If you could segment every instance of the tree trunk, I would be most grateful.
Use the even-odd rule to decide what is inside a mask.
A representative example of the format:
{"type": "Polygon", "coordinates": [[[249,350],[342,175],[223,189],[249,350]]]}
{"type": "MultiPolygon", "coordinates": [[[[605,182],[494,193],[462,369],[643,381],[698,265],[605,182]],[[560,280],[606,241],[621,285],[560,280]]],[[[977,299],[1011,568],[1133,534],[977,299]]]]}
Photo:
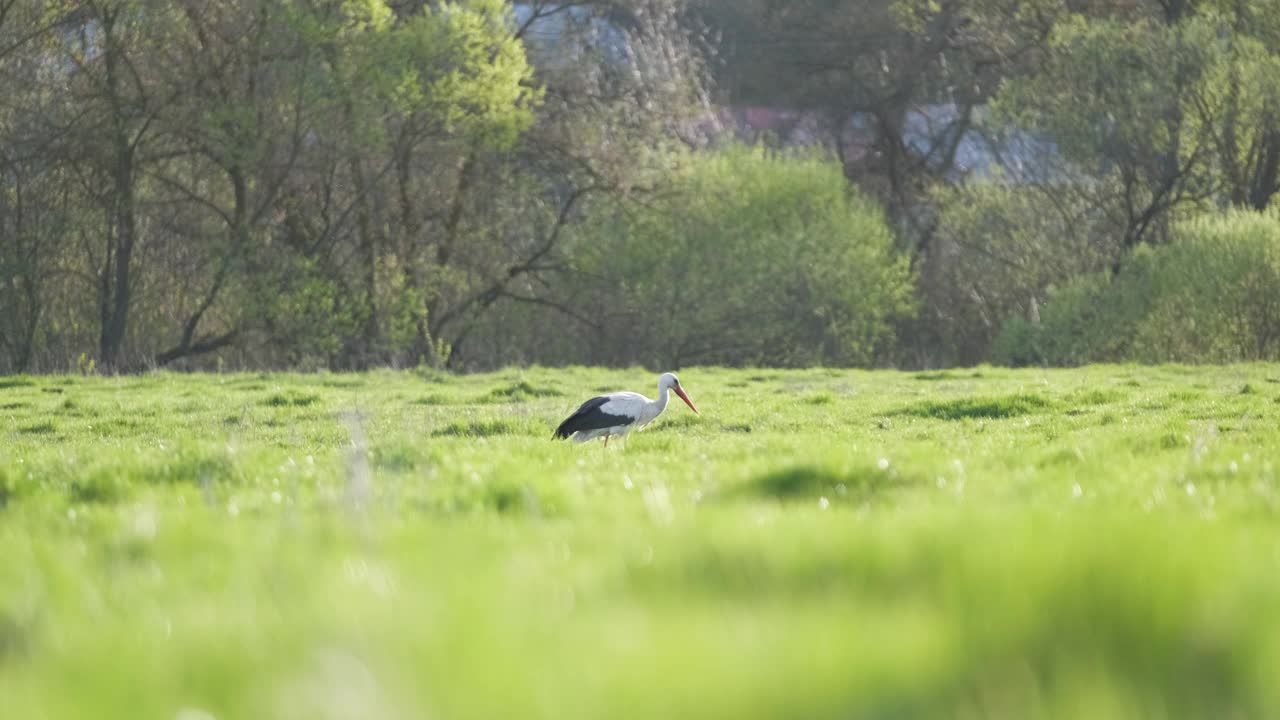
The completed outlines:
{"type": "Polygon", "coordinates": [[[119,369],[121,348],[125,338],[131,298],[131,263],[136,235],[136,222],[131,151],[127,155],[119,157],[116,178],[116,197],[113,222],[115,229],[115,252],[112,265],[106,272],[110,275],[103,323],[100,339],[100,358],[103,369],[113,372],[119,369]]]}
{"type": "Polygon", "coordinates": [[[112,163],[109,174],[112,182],[112,200],[110,221],[114,252],[109,251],[103,279],[99,357],[101,369],[108,372],[118,371],[120,364],[120,353],[127,331],[127,323],[131,300],[131,264],[137,233],[135,187],[134,146],[130,139],[122,98],[122,80],[119,66],[122,50],[114,33],[115,15],[105,12],[102,19],[107,98],[112,112],[111,125],[112,163]]]}
{"type": "MultiPolygon", "coordinates": [[[[374,234],[368,184],[361,158],[358,153],[352,152],[348,160],[355,194],[358,239],[363,268],[365,291],[365,316],[361,345],[356,361],[357,367],[363,368],[376,361],[376,356],[381,345],[380,336],[378,285],[378,265],[379,245],[374,234]]],[[[354,122],[354,110],[348,102],[348,122],[354,122]]]]}
{"type": "Polygon", "coordinates": [[[1262,144],[1261,159],[1252,179],[1249,200],[1250,206],[1260,211],[1267,208],[1272,198],[1280,188],[1280,128],[1273,127],[1265,132],[1264,137],[1258,141],[1262,144]]]}
{"type": "MultiPolygon", "coordinates": [[[[474,150],[461,160],[458,179],[451,205],[444,221],[442,237],[437,245],[435,259],[438,269],[448,268],[458,238],[462,220],[466,206],[466,198],[470,191],[476,172],[477,158],[474,150]]],[[[430,348],[432,339],[441,337],[440,329],[447,320],[447,315],[443,310],[443,300],[438,291],[429,303],[425,327],[419,329],[420,341],[430,348]]],[[[462,337],[458,336],[451,341],[451,345],[455,348],[460,345],[462,337]]]]}

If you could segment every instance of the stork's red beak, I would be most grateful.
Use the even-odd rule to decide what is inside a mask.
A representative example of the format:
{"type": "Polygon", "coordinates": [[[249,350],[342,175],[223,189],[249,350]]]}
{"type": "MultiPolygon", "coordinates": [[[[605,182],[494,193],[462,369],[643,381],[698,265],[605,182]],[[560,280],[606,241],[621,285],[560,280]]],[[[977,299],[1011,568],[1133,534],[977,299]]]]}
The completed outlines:
{"type": "Polygon", "coordinates": [[[700,414],[690,399],[683,390],[681,387],[673,387],[675,392],[696,414],[700,414]]]}

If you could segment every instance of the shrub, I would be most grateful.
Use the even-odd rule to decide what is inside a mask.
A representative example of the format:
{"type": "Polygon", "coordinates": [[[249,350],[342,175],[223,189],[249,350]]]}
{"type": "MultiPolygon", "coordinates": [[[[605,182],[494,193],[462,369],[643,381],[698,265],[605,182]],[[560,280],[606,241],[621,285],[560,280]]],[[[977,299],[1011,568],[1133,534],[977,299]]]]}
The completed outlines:
{"type": "Polygon", "coordinates": [[[936,189],[930,200],[936,215],[935,229],[923,254],[918,287],[924,304],[917,335],[931,362],[943,364],[971,364],[988,360],[1006,319],[1014,319],[1010,333],[1020,332],[1018,321],[1034,317],[1051,287],[1105,267],[1116,252],[1115,244],[1098,240],[1108,237],[1098,213],[1077,193],[1062,193],[1058,187],[1008,183],[996,178],[936,189]]]}
{"type": "Polygon", "coordinates": [[[1179,242],[1153,256],[1152,305],[1134,340],[1137,360],[1175,360],[1221,362],[1280,358],[1280,217],[1277,213],[1235,212],[1221,216],[1200,218],[1179,227],[1179,242]]]}
{"type": "Polygon", "coordinates": [[[572,248],[580,283],[596,315],[616,320],[605,327],[625,328],[627,335],[605,336],[610,362],[639,362],[671,367],[689,363],[741,365],[873,364],[893,342],[892,320],[911,311],[911,285],[907,259],[899,253],[879,207],[848,188],[838,164],[812,155],[770,153],[758,148],[731,147],[713,154],[693,156],[673,191],[645,208],[622,207],[576,232],[572,248]]]}
{"type": "Polygon", "coordinates": [[[996,363],[1070,365],[1103,361],[1178,362],[1230,362],[1280,358],[1280,214],[1235,211],[1196,218],[1175,227],[1173,243],[1159,248],[1139,247],[1114,278],[1099,274],[1085,276],[1053,294],[1041,310],[1039,326],[1016,320],[1007,324],[996,344],[993,359],[996,363]]]}

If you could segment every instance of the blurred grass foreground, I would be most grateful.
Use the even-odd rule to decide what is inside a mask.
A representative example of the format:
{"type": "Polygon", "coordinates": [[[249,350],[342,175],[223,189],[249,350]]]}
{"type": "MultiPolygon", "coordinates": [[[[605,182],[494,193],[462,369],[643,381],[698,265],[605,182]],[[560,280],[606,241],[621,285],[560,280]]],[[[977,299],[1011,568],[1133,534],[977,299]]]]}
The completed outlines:
{"type": "Polygon", "coordinates": [[[680,377],[704,415],[673,406],[650,429],[609,447],[551,442],[550,429],[582,400],[604,389],[651,391],[656,378],[643,370],[537,369],[471,376],[395,373],[3,378],[0,383],[0,712],[3,718],[811,718],[1256,718],[1280,716],[1280,535],[1275,467],[1280,450],[1280,366],[1253,365],[1211,368],[1111,366],[1071,370],[972,370],[931,373],[686,369],[680,377]]]}

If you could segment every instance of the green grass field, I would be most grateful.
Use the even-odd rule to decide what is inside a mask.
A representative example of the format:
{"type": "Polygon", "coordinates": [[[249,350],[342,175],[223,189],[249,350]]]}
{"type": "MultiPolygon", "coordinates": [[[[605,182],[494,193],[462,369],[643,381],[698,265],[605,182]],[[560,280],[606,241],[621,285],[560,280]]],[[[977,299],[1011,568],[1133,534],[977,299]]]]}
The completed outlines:
{"type": "Polygon", "coordinates": [[[1068,371],[982,369],[928,373],[685,369],[680,376],[703,416],[675,402],[650,429],[608,447],[551,442],[551,429],[584,398],[610,388],[653,392],[657,375],[640,370],[538,369],[472,376],[402,373],[0,378],[0,716],[6,718],[780,718],[1248,718],[1280,716],[1280,365],[1217,368],[1105,367],[1068,371]]]}

